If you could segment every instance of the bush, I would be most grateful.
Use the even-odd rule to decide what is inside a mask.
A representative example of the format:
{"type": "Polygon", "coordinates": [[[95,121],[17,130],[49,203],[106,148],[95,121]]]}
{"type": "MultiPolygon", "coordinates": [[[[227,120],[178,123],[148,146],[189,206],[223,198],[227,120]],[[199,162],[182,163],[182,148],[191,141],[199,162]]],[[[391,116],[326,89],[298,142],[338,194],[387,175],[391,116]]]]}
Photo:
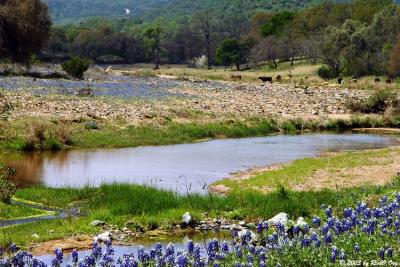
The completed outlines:
{"type": "Polygon", "coordinates": [[[61,65],[63,70],[69,75],[75,78],[80,79],[82,78],[84,73],[88,70],[90,65],[90,61],[77,57],[75,57],[65,62],[61,65]]]}
{"type": "Polygon", "coordinates": [[[90,121],[85,124],[85,129],[90,130],[98,130],[99,128],[98,124],[96,124],[98,123],[94,121],[90,121]]]}
{"type": "Polygon", "coordinates": [[[330,68],[325,66],[321,66],[318,70],[318,76],[323,79],[326,80],[332,79],[335,78],[336,75],[333,73],[335,72],[330,69],[330,68]]]}
{"type": "Polygon", "coordinates": [[[13,169],[12,169],[5,167],[0,166],[0,201],[7,203],[9,202],[16,192],[16,188],[15,184],[8,180],[9,176],[13,173],[13,169]]]}
{"type": "Polygon", "coordinates": [[[356,112],[368,113],[372,113],[383,114],[389,108],[398,108],[399,104],[399,100],[397,98],[396,94],[389,90],[380,90],[377,91],[367,99],[363,101],[350,102],[348,105],[348,108],[356,112]]]}

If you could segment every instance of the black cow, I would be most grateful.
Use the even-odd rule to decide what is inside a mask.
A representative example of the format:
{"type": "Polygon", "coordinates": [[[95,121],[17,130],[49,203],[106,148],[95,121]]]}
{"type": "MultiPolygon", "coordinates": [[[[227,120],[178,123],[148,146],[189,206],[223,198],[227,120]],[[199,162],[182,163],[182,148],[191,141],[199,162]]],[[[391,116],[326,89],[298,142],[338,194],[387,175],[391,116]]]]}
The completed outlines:
{"type": "Polygon", "coordinates": [[[271,77],[259,77],[260,80],[264,83],[268,82],[272,84],[273,82],[273,78],[271,77]]]}

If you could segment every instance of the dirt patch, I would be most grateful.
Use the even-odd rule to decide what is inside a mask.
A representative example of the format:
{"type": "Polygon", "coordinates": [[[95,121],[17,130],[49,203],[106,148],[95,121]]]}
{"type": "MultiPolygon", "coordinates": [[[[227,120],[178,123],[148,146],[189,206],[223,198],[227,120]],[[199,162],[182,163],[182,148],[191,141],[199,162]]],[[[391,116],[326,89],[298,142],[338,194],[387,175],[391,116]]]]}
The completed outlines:
{"type": "Polygon", "coordinates": [[[383,185],[391,181],[400,171],[400,154],[398,150],[394,150],[385,157],[373,158],[369,161],[372,163],[367,166],[360,166],[352,168],[334,168],[318,170],[312,175],[308,177],[300,184],[292,184],[291,188],[296,191],[304,191],[328,189],[340,189],[364,185],[383,185]]]}
{"type": "MultiPolygon", "coordinates": [[[[392,180],[392,178],[400,173],[400,147],[391,147],[392,151],[383,157],[379,157],[369,158],[367,166],[359,166],[352,168],[330,168],[317,170],[311,175],[307,177],[300,183],[293,183],[289,185],[292,190],[297,191],[319,191],[325,189],[340,189],[365,185],[383,185],[392,180]]],[[[271,166],[260,168],[255,168],[245,171],[232,174],[228,179],[232,180],[238,183],[263,173],[283,168],[291,163],[277,164],[271,166]]],[[[209,188],[214,193],[223,195],[229,192],[230,188],[224,185],[214,185],[209,188]]],[[[276,188],[261,186],[258,187],[249,188],[264,193],[269,193],[276,188]]],[[[329,157],[337,155],[337,152],[327,152],[320,155],[322,157],[329,157]]]]}
{"type": "Polygon", "coordinates": [[[75,249],[78,250],[85,250],[90,249],[93,243],[93,238],[86,236],[80,236],[72,237],[65,239],[48,241],[43,243],[33,245],[30,249],[30,251],[34,256],[38,256],[43,255],[52,254],[55,248],[61,248],[63,252],[70,252],[75,249]]]}

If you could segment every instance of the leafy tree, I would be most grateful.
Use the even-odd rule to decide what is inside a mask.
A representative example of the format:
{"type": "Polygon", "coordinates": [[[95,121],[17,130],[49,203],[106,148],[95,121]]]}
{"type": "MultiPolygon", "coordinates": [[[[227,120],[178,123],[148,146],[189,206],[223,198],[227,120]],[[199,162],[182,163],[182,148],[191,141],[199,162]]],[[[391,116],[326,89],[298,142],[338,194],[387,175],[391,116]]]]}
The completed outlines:
{"type": "Polygon", "coordinates": [[[159,25],[155,25],[157,26],[147,28],[145,32],[145,36],[149,49],[150,49],[154,59],[155,69],[159,69],[159,64],[161,45],[161,40],[162,30],[159,25]]]}
{"type": "Polygon", "coordinates": [[[271,21],[266,23],[261,26],[261,32],[262,36],[266,37],[267,36],[280,34],[283,30],[285,26],[291,22],[294,18],[296,13],[287,11],[282,11],[284,12],[280,12],[273,15],[271,21]]]}
{"type": "Polygon", "coordinates": [[[25,63],[29,62],[33,54],[40,52],[48,38],[51,25],[51,21],[48,13],[47,6],[39,0],[0,0],[0,56],[8,58],[19,63],[25,63]]]}
{"type": "Polygon", "coordinates": [[[226,39],[218,48],[216,52],[216,58],[218,63],[225,65],[230,65],[234,64],[235,65],[237,70],[239,71],[240,69],[240,65],[243,60],[243,54],[242,47],[240,43],[240,42],[235,39],[226,39]]]}
{"type": "Polygon", "coordinates": [[[373,19],[375,14],[377,13],[385,7],[386,7],[393,4],[393,0],[355,0],[350,7],[351,9],[351,19],[359,21],[365,23],[371,23],[373,19]]]}
{"type": "Polygon", "coordinates": [[[63,70],[69,75],[75,78],[80,79],[82,78],[84,73],[89,69],[90,63],[89,61],[78,57],[75,57],[65,62],[61,65],[63,70]]]}

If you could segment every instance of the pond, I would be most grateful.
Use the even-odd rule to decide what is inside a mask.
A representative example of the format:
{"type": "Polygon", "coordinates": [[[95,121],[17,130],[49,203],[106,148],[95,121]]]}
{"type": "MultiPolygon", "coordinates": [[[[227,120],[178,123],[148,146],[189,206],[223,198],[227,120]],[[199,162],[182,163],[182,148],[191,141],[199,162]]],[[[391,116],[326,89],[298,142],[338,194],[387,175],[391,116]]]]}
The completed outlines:
{"type": "Polygon", "coordinates": [[[7,153],[0,155],[0,159],[16,169],[16,174],[13,178],[20,187],[26,187],[36,185],[43,185],[51,187],[71,187],[98,186],[104,183],[121,183],[142,184],[172,190],[182,194],[189,192],[207,193],[207,185],[228,176],[233,172],[242,171],[254,167],[262,167],[274,164],[287,162],[306,157],[315,157],[326,151],[343,151],[382,148],[398,144],[400,140],[393,136],[384,136],[368,134],[305,134],[303,135],[280,135],[265,137],[237,139],[224,139],[190,144],[142,147],[121,149],[100,149],[70,150],[54,152],[7,153]]]}
{"type": "MultiPolygon", "coordinates": [[[[142,248],[147,251],[154,249],[157,244],[161,244],[164,252],[168,244],[173,244],[175,250],[185,250],[187,246],[188,241],[192,240],[192,241],[201,246],[201,255],[204,256],[207,254],[205,246],[208,241],[216,238],[220,241],[225,241],[229,242],[232,240],[229,232],[222,231],[217,234],[213,232],[206,232],[202,234],[195,233],[191,234],[175,236],[166,238],[159,241],[150,241],[140,244],[134,244],[122,246],[111,246],[114,250],[114,258],[115,260],[121,257],[125,254],[129,254],[133,253],[137,259],[139,249],[142,248]]],[[[49,266],[50,266],[54,255],[45,254],[43,255],[35,256],[35,258],[39,259],[49,266]]],[[[66,266],[67,264],[72,262],[72,258],[71,253],[64,253],[64,261],[62,266],[66,266]]],[[[83,258],[91,253],[91,250],[84,250],[82,251],[78,251],[79,259],[83,259],[83,258]]],[[[105,244],[101,247],[105,250],[105,244]]]]}

